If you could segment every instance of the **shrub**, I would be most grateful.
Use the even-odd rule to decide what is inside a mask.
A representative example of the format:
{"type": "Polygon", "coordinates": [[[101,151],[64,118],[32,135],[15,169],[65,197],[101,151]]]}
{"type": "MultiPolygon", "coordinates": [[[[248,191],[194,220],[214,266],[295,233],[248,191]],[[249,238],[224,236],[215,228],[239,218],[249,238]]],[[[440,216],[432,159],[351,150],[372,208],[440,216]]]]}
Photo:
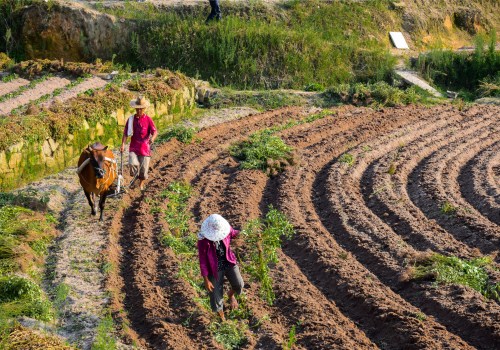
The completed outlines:
{"type": "Polygon", "coordinates": [[[269,169],[268,174],[275,175],[281,171],[288,165],[293,165],[295,161],[293,152],[293,148],[285,144],[283,140],[277,136],[273,136],[274,130],[265,129],[252,134],[249,136],[248,140],[235,144],[230,147],[230,154],[240,161],[241,168],[246,169],[259,169],[264,171],[269,169]]]}
{"type": "MultiPolygon", "coordinates": [[[[476,48],[474,52],[456,52],[445,50],[436,50],[420,55],[416,63],[417,69],[427,78],[444,89],[457,90],[463,90],[462,97],[466,97],[470,95],[474,97],[488,93],[490,90],[481,86],[483,81],[490,82],[495,82],[497,86],[500,79],[500,52],[496,50],[496,35],[494,32],[489,38],[489,44],[485,50],[485,39],[482,35],[476,36],[476,48]]],[[[495,88],[491,91],[494,95],[498,95],[498,89],[495,88]]]]}
{"type": "Polygon", "coordinates": [[[38,285],[32,281],[18,276],[0,276],[0,316],[4,318],[9,318],[23,315],[41,320],[48,321],[53,318],[53,313],[51,305],[38,285]]]}
{"type": "Polygon", "coordinates": [[[246,240],[246,246],[248,247],[247,256],[248,263],[244,267],[250,274],[260,282],[260,293],[262,298],[272,306],[275,298],[272,286],[272,280],[269,273],[270,265],[278,262],[278,254],[277,250],[281,247],[281,238],[290,239],[294,234],[294,228],[284,214],[270,206],[268,212],[264,220],[256,219],[248,222],[242,232],[246,240]]]}

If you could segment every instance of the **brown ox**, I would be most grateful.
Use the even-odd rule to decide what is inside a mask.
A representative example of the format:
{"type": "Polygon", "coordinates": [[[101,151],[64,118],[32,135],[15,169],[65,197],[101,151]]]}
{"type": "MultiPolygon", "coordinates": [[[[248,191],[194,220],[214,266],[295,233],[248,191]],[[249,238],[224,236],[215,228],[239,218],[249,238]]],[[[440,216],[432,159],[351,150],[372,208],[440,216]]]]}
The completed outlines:
{"type": "Polygon", "coordinates": [[[96,216],[96,211],[95,196],[99,196],[100,220],[103,221],[103,213],[106,197],[109,193],[114,181],[117,177],[117,168],[112,151],[105,147],[99,143],[95,143],[83,150],[79,159],[77,172],[86,197],[91,208],[91,214],[96,216]]]}

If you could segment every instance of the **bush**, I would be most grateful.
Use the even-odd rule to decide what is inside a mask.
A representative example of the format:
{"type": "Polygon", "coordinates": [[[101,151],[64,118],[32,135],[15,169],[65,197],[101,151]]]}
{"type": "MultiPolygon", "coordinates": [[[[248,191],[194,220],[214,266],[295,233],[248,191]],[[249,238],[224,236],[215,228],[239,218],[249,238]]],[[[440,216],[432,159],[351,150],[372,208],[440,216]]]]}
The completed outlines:
{"type": "Polygon", "coordinates": [[[467,52],[456,52],[445,50],[434,50],[425,54],[421,54],[416,63],[417,69],[428,79],[447,90],[456,90],[463,91],[462,96],[466,98],[469,93],[473,97],[489,95],[490,89],[482,87],[483,82],[492,83],[497,86],[491,90],[493,96],[498,96],[498,87],[500,80],[500,52],[496,50],[496,36],[494,32],[490,37],[488,46],[485,50],[485,40],[483,36],[476,37],[476,48],[473,53],[467,52]]]}

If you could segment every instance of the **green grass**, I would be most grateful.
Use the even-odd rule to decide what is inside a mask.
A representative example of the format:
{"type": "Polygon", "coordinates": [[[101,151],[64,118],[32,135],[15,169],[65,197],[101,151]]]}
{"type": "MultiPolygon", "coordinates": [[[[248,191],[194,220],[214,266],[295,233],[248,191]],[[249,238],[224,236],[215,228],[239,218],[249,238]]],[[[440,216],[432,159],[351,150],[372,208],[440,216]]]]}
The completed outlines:
{"type": "Polygon", "coordinates": [[[120,8],[98,7],[102,11],[133,20],[138,25],[127,41],[132,44],[117,56],[118,61],[131,63],[134,68],[150,68],[164,66],[181,71],[190,76],[197,76],[224,86],[232,86],[240,88],[303,88],[307,86],[317,88],[345,82],[360,81],[376,81],[389,78],[395,60],[389,52],[389,44],[386,36],[393,14],[389,9],[389,0],[372,0],[361,3],[341,2],[325,2],[317,0],[288,1],[286,6],[270,9],[261,3],[253,1],[250,5],[224,4],[224,20],[205,26],[206,6],[164,11],[155,9],[152,5],[127,2],[120,8]]]}
{"type": "Polygon", "coordinates": [[[247,340],[245,333],[248,328],[245,322],[241,322],[234,320],[227,320],[224,322],[212,322],[209,327],[209,330],[212,332],[214,339],[226,349],[229,350],[238,349],[246,344],[247,340]]]}
{"type": "Polygon", "coordinates": [[[91,350],[113,350],[117,348],[116,339],[112,334],[114,331],[114,324],[111,315],[106,315],[100,322],[97,328],[97,334],[95,339],[91,347],[91,350]]]}
{"type": "Polygon", "coordinates": [[[440,208],[441,213],[446,214],[444,215],[452,216],[456,214],[458,210],[458,208],[454,206],[450,203],[447,201],[443,203],[440,208]]]}
{"type": "Polygon", "coordinates": [[[450,90],[459,91],[459,96],[467,101],[478,97],[493,96],[500,96],[500,52],[495,50],[496,42],[496,34],[492,33],[489,38],[482,35],[476,36],[476,48],[474,52],[455,52],[447,50],[434,50],[425,54],[421,54],[416,64],[417,69],[428,79],[444,90],[450,90]]]}
{"type": "Polygon", "coordinates": [[[343,163],[349,166],[349,167],[353,165],[355,161],[355,157],[351,154],[349,153],[345,153],[341,155],[338,160],[341,163],[343,163]]]}
{"type": "Polygon", "coordinates": [[[250,135],[248,139],[239,143],[235,144],[230,147],[230,154],[240,161],[240,167],[243,169],[258,169],[264,171],[270,168],[278,172],[283,170],[287,164],[293,163],[293,148],[285,144],[281,138],[273,135],[274,131],[269,129],[264,129],[250,135]]]}
{"type": "Polygon", "coordinates": [[[25,85],[10,93],[0,96],[0,103],[5,101],[16,97],[28,90],[33,89],[39,84],[43,82],[52,76],[51,74],[47,74],[45,75],[32,81],[27,85],[25,85]]]}
{"type": "Polygon", "coordinates": [[[196,133],[196,129],[191,127],[187,127],[182,125],[174,125],[165,132],[158,136],[158,142],[163,143],[161,142],[166,142],[174,138],[183,143],[188,144],[192,142],[194,137],[196,133]]]}
{"type": "Polygon", "coordinates": [[[272,286],[273,282],[270,273],[270,266],[278,262],[278,250],[281,246],[282,238],[289,239],[294,235],[294,228],[283,213],[270,206],[267,214],[264,219],[256,219],[248,222],[242,232],[245,239],[247,249],[244,269],[260,283],[259,287],[261,296],[268,304],[272,305],[274,301],[275,297],[272,286]]]}
{"type": "Polygon", "coordinates": [[[283,344],[283,350],[292,350],[297,340],[296,335],[296,325],[293,325],[290,330],[289,332],[287,341],[283,344]]]}
{"type": "Polygon", "coordinates": [[[413,279],[432,279],[437,285],[444,284],[454,284],[467,286],[479,292],[488,298],[492,298],[500,301],[500,283],[490,281],[487,269],[492,263],[492,257],[484,257],[468,260],[464,260],[454,256],[444,256],[440,254],[434,254],[423,260],[417,263],[414,270],[413,275],[413,279]]]}
{"type": "Polygon", "coordinates": [[[12,276],[0,276],[0,318],[6,319],[13,318],[20,316],[26,316],[45,321],[49,321],[53,319],[54,315],[52,305],[38,285],[34,282],[26,278],[10,275],[12,276]]]}

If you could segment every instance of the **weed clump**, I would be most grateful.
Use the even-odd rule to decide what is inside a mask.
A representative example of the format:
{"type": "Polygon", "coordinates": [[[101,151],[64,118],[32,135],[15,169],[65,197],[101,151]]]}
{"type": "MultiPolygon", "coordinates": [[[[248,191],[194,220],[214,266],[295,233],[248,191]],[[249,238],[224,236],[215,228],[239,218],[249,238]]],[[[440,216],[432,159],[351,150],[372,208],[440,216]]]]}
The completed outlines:
{"type": "Polygon", "coordinates": [[[194,137],[196,133],[196,129],[191,127],[187,127],[182,125],[175,125],[159,136],[158,139],[159,142],[166,142],[174,138],[183,143],[188,144],[192,142],[194,137]]]}
{"type": "Polygon", "coordinates": [[[22,77],[31,78],[43,75],[41,74],[60,73],[64,73],[72,75],[76,77],[82,77],[98,73],[111,72],[113,69],[113,62],[103,62],[98,58],[94,63],[76,62],[65,62],[62,60],[35,59],[33,60],[23,61],[12,66],[11,70],[22,77]]]}
{"type": "Polygon", "coordinates": [[[209,330],[213,333],[214,339],[226,349],[229,350],[238,349],[246,344],[248,338],[244,335],[248,328],[247,324],[243,322],[239,322],[235,320],[227,320],[224,322],[212,322],[209,327],[209,330]]]}
{"type": "Polygon", "coordinates": [[[458,210],[458,208],[454,206],[450,203],[447,201],[443,203],[440,208],[441,213],[446,214],[444,215],[452,216],[456,214],[458,210]]]}
{"type": "Polygon", "coordinates": [[[351,166],[354,164],[355,158],[352,154],[348,153],[345,153],[341,155],[338,160],[339,162],[345,164],[350,167],[351,166]]]}
{"type": "Polygon", "coordinates": [[[492,263],[492,257],[484,257],[468,260],[464,260],[454,256],[446,256],[439,254],[433,254],[416,263],[412,273],[412,278],[419,280],[433,280],[437,284],[456,284],[470,287],[484,295],[485,297],[500,300],[500,283],[491,283],[487,269],[492,263]]]}
{"type": "Polygon", "coordinates": [[[247,263],[244,265],[244,269],[260,282],[260,292],[261,296],[268,304],[272,305],[274,301],[275,297],[272,287],[272,279],[270,275],[270,266],[278,262],[278,250],[281,246],[282,237],[289,239],[294,235],[294,228],[283,213],[270,206],[268,212],[263,220],[259,219],[252,220],[248,222],[242,232],[246,239],[246,245],[248,249],[247,263]]]}
{"type": "Polygon", "coordinates": [[[273,135],[274,130],[265,129],[251,134],[248,140],[235,144],[230,147],[230,154],[240,161],[241,168],[246,169],[258,169],[264,171],[273,176],[284,170],[285,167],[296,163],[296,156],[294,155],[293,148],[285,144],[281,138],[273,135]]]}

